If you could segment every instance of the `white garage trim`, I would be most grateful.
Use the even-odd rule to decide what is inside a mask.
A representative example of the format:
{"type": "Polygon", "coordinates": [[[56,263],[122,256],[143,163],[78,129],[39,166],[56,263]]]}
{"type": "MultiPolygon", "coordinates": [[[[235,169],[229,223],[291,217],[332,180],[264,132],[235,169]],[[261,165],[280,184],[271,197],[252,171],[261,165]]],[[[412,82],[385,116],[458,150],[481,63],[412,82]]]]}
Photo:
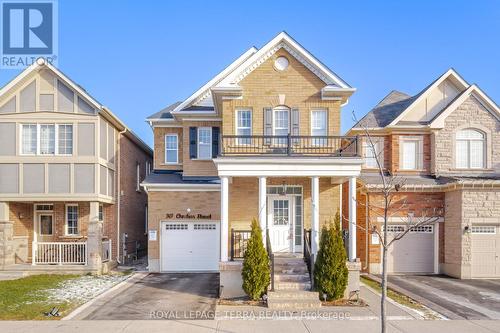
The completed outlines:
{"type": "Polygon", "coordinates": [[[179,221],[160,221],[160,247],[159,251],[160,255],[160,272],[219,272],[220,244],[220,221],[208,220],[199,221],[185,220],[179,221]]]}

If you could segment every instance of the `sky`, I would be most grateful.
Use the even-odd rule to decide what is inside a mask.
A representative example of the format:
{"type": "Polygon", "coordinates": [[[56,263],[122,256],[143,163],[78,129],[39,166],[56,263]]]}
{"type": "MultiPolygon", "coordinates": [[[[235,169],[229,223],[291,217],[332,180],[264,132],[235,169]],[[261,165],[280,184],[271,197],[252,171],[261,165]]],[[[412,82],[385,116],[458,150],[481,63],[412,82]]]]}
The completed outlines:
{"type": "MultiPolygon", "coordinates": [[[[59,26],[59,68],[105,106],[109,108],[146,142],[152,146],[152,132],[145,118],[176,101],[186,98],[252,46],[261,47],[281,31],[285,31],[336,73],[357,90],[342,111],[342,130],[344,134],[353,124],[352,111],[360,118],[393,89],[414,95],[452,66],[470,83],[476,83],[500,105],[500,0],[410,1],[291,1],[205,1],[59,0],[58,12],[59,26]]],[[[0,85],[4,85],[20,72],[2,69],[0,73],[0,85]]]]}

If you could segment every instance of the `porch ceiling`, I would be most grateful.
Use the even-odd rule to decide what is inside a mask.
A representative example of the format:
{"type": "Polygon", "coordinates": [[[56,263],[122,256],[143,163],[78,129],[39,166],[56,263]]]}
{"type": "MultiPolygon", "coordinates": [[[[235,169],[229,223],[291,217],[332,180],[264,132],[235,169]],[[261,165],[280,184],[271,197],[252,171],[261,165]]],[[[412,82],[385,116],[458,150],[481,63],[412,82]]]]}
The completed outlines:
{"type": "Polygon", "coordinates": [[[303,157],[282,158],[270,157],[221,157],[214,160],[219,176],[278,176],[305,177],[312,176],[335,177],[359,177],[363,162],[362,158],[356,157],[351,158],[341,157],[323,157],[319,158],[303,157]]]}

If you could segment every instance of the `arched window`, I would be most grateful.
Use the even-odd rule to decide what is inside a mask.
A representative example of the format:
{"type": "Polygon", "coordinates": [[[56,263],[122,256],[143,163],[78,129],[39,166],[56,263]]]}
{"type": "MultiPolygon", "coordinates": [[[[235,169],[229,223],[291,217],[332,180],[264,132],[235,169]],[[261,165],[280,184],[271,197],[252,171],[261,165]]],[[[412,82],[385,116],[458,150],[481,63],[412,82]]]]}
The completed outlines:
{"type": "Polygon", "coordinates": [[[463,169],[485,168],[485,160],[486,156],[485,149],[485,135],[483,132],[476,129],[469,128],[467,129],[461,130],[456,133],[456,167],[463,169]]]}

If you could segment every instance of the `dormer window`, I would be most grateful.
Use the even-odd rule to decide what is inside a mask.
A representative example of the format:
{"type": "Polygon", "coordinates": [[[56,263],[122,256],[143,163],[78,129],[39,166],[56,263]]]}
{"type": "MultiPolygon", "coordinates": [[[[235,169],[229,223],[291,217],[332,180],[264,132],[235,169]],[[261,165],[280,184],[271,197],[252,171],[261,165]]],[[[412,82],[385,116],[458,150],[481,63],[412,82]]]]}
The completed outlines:
{"type": "Polygon", "coordinates": [[[456,133],[455,158],[456,168],[463,169],[480,169],[485,168],[485,140],[485,134],[481,131],[469,128],[469,129],[460,130],[456,133]]]}

